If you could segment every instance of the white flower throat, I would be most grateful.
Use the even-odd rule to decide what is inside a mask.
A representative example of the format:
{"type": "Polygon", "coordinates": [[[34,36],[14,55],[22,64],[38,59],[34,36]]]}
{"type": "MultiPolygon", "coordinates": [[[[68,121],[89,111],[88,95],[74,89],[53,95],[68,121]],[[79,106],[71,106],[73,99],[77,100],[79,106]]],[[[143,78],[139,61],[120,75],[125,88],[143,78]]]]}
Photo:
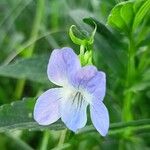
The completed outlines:
{"type": "Polygon", "coordinates": [[[63,91],[61,95],[62,95],[62,97],[66,100],[72,100],[72,102],[77,104],[78,105],[82,105],[83,100],[84,101],[89,104],[91,104],[92,97],[93,96],[84,89],[80,88],[77,89],[69,85],[68,87],[68,85],[63,87],[63,91]]]}
{"type": "Polygon", "coordinates": [[[82,104],[84,100],[85,99],[81,93],[82,92],[77,91],[79,92],[75,92],[77,93],[73,96],[72,104],[74,104],[74,102],[77,106],[77,107],[81,108],[82,104]]]}

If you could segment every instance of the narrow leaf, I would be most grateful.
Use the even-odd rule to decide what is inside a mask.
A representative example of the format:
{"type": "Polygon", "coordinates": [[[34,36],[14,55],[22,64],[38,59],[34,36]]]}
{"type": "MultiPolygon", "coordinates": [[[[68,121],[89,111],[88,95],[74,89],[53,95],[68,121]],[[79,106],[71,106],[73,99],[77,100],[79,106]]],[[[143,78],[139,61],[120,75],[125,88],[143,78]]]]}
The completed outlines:
{"type": "Polygon", "coordinates": [[[33,118],[33,110],[35,103],[36,100],[33,98],[26,98],[20,101],[17,101],[10,104],[7,104],[0,106],[0,132],[5,132],[11,130],[25,129],[34,130],[41,130],[45,129],[58,130],[63,128],[64,126],[62,125],[64,124],[59,121],[54,124],[53,124],[49,126],[41,126],[36,123],[33,118]]]}
{"type": "Polygon", "coordinates": [[[16,78],[17,79],[25,79],[37,82],[44,83],[50,83],[47,78],[46,71],[49,56],[44,55],[42,56],[38,56],[31,58],[22,59],[7,65],[0,66],[0,76],[16,78]]]}
{"type": "MultiPolygon", "coordinates": [[[[60,120],[48,126],[41,126],[36,123],[33,118],[33,111],[36,99],[34,98],[24,98],[23,100],[14,102],[10,104],[7,104],[0,106],[0,132],[7,132],[13,130],[27,129],[31,131],[36,130],[48,130],[46,129],[55,130],[61,130],[65,128],[65,126],[60,120]]],[[[134,130],[139,130],[145,128],[145,129],[149,129],[150,127],[150,119],[145,119],[141,120],[136,120],[129,122],[123,123],[125,122],[111,123],[110,126],[109,133],[112,134],[124,132],[124,130],[129,128],[129,127],[134,130]]],[[[92,127],[94,126],[87,126],[79,131],[79,133],[81,133],[89,131],[97,131],[92,127]]]]}

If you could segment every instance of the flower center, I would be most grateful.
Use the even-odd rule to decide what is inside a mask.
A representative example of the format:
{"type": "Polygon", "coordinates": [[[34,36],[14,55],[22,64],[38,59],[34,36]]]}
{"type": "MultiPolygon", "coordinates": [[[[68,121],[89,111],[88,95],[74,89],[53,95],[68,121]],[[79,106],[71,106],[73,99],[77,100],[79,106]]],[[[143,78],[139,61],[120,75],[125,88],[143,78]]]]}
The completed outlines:
{"type": "Polygon", "coordinates": [[[63,88],[64,90],[63,94],[62,92],[64,98],[65,96],[65,99],[72,99],[73,104],[75,102],[78,106],[78,104],[82,105],[83,101],[85,101],[89,104],[91,104],[92,97],[90,93],[89,93],[84,89],[77,89],[73,87],[67,86],[63,88]]]}
{"type": "Polygon", "coordinates": [[[81,95],[81,91],[80,93],[79,91],[75,93],[72,103],[76,103],[78,107],[80,107],[81,109],[82,103],[84,100],[84,98],[82,94],[81,95]]]}

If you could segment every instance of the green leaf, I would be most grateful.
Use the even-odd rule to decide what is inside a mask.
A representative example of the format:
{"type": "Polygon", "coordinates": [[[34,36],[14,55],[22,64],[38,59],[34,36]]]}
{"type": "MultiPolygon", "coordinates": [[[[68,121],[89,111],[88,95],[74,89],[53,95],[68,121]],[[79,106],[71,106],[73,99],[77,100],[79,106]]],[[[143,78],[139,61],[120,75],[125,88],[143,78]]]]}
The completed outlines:
{"type": "MultiPolygon", "coordinates": [[[[124,122],[112,123],[110,124],[109,133],[107,134],[112,135],[125,132],[125,130],[131,130],[135,132],[140,132],[142,129],[142,132],[145,128],[145,130],[150,129],[150,119],[143,119],[139,120],[136,120],[128,122],[124,122]]],[[[80,130],[79,133],[79,134],[87,132],[91,132],[96,131],[94,127],[93,129],[93,126],[89,125],[91,126],[86,126],[85,128],[80,130]]]]}
{"type": "Polygon", "coordinates": [[[109,25],[113,28],[114,28],[127,34],[128,34],[136,29],[140,23],[141,23],[143,19],[149,11],[150,9],[150,0],[146,0],[146,1],[141,0],[139,1],[132,1],[122,2],[116,5],[112,10],[108,18],[107,23],[109,25]]]}
{"type": "MultiPolygon", "coordinates": [[[[95,22],[97,25],[97,33],[95,37],[95,46],[98,50],[99,53],[102,54],[104,59],[107,64],[112,70],[114,72],[118,75],[119,73],[122,76],[124,68],[123,70],[122,68],[126,67],[124,66],[126,59],[126,54],[121,51],[122,50],[126,48],[124,46],[116,36],[102,23],[100,22],[96,19],[92,17],[89,18],[84,18],[83,21],[94,28],[94,26],[93,22],[95,22]]],[[[99,64],[98,62],[97,66],[99,64]]]]}
{"type": "Polygon", "coordinates": [[[37,82],[44,83],[50,83],[47,78],[46,72],[48,61],[49,55],[44,55],[42,56],[37,56],[30,58],[22,59],[7,65],[1,66],[0,67],[0,75],[6,77],[10,77],[20,79],[25,79],[37,82]]]}
{"type": "Polygon", "coordinates": [[[130,91],[135,92],[139,93],[138,92],[149,88],[150,86],[150,69],[146,70],[145,72],[143,72],[141,80],[140,78],[137,83],[133,84],[131,88],[127,89],[130,91]]]}
{"type": "Polygon", "coordinates": [[[124,2],[117,4],[112,10],[108,18],[107,24],[118,30],[123,31],[127,33],[129,30],[128,25],[130,25],[132,20],[133,14],[132,7],[133,3],[131,2],[124,2]]]}
{"type": "Polygon", "coordinates": [[[143,74],[143,80],[147,82],[148,80],[150,83],[150,69],[147,69],[143,74]]]}
{"type": "MultiPolygon", "coordinates": [[[[5,104],[1,106],[0,107],[0,132],[5,132],[13,130],[20,130],[27,129],[31,131],[34,130],[48,130],[46,129],[55,130],[60,130],[65,128],[65,125],[59,120],[56,122],[50,125],[46,126],[41,126],[36,123],[33,118],[33,111],[36,100],[35,98],[24,98],[23,100],[14,102],[10,104],[5,104]]],[[[132,130],[137,130],[145,128],[149,129],[150,127],[149,122],[150,124],[150,119],[146,119],[142,120],[137,120],[129,122],[123,123],[124,122],[112,123],[110,126],[110,127],[109,133],[112,134],[123,132],[126,128],[128,131],[128,127],[132,128],[132,130]]],[[[79,133],[87,131],[97,131],[92,126],[88,126],[83,129],[81,129],[79,133]]]]}
{"type": "Polygon", "coordinates": [[[117,38],[104,24],[100,22],[96,19],[92,17],[88,17],[90,18],[84,18],[83,21],[94,28],[96,23],[97,27],[97,32],[103,36],[103,37],[107,39],[108,42],[112,45],[117,45],[118,47],[122,45],[121,44],[119,40],[117,38]],[[95,22],[95,24],[92,23],[95,22]]]}
{"type": "Polygon", "coordinates": [[[127,90],[125,91],[127,92],[131,92],[131,91],[136,93],[140,93],[138,92],[145,90],[150,87],[150,81],[146,81],[142,80],[143,81],[139,81],[139,82],[134,84],[127,90]]]}
{"type": "Polygon", "coordinates": [[[138,12],[138,11],[143,3],[144,0],[137,0],[139,1],[135,1],[134,4],[133,9],[135,13],[138,12]]]}
{"type": "Polygon", "coordinates": [[[126,24],[126,25],[128,28],[129,31],[132,24],[132,21],[134,16],[133,5],[133,3],[129,2],[127,4],[127,2],[121,6],[121,8],[120,12],[121,16],[126,24]]]}
{"type": "MultiPolygon", "coordinates": [[[[133,29],[137,28],[140,23],[141,23],[143,19],[150,10],[150,0],[145,0],[147,1],[143,1],[143,3],[137,12],[134,19],[133,25],[133,29]]],[[[140,1],[139,3],[137,3],[135,7],[135,11],[136,11],[137,5],[140,3],[141,5],[140,1]]]]}
{"type": "Polygon", "coordinates": [[[33,110],[35,103],[36,100],[33,98],[26,98],[20,101],[17,101],[10,104],[7,104],[0,106],[0,132],[4,132],[12,130],[24,129],[35,130],[41,130],[45,129],[58,130],[64,128],[63,123],[59,121],[56,122],[56,123],[49,126],[41,126],[39,125],[34,121],[32,113],[33,113],[33,110]]]}

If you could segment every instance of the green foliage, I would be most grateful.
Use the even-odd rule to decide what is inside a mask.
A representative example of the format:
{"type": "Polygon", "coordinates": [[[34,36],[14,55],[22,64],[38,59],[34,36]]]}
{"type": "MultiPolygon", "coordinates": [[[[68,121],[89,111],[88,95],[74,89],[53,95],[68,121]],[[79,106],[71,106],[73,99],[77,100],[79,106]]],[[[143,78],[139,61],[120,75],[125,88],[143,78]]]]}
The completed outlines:
{"type": "Polygon", "coordinates": [[[121,3],[120,3],[113,8],[108,18],[108,22],[107,23],[111,26],[115,28],[121,30],[119,31],[130,32],[129,30],[132,29],[129,27],[131,27],[134,14],[133,7],[133,2],[123,2],[121,3]]]}
{"type": "Polygon", "coordinates": [[[113,146],[113,150],[134,150],[149,149],[150,145],[150,111],[149,107],[150,91],[150,26],[150,0],[132,0],[119,2],[119,0],[71,0],[39,0],[35,1],[31,0],[20,1],[12,0],[1,0],[0,5],[0,91],[0,150],[14,149],[29,150],[36,149],[40,150],[53,149],[63,149],[72,150],[76,149],[87,150],[96,149],[111,150],[113,146]],[[106,72],[107,82],[107,93],[104,102],[109,110],[110,120],[110,127],[108,135],[103,139],[91,124],[90,118],[87,125],[76,134],[66,130],[64,125],[60,120],[49,126],[41,126],[37,124],[33,118],[33,110],[37,95],[39,95],[50,87],[55,86],[47,79],[47,65],[51,51],[55,48],[59,48],[65,46],[72,47],[76,53],[83,52],[85,44],[85,40],[88,41],[85,55],[83,55],[89,64],[93,63],[100,70],[106,72]],[[72,28],[72,35],[79,38],[71,41],[68,30],[74,24],[79,30],[72,28]],[[83,41],[82,47],[79,47],[83,41]],[[22,97],[26,97],[22,101],[22,97]],[[97,31],[95,28],[97,25],[97,31]]]}
{"type": "Polygon", "coordinates": [[[94,21],[97,25],[97,33],[98,33],[95,37],[95,42],[98,50],[99,51],[97,52],[102,54],[104,59],[107,64],[112,70],[115,74],[123,76],[121,75],[125,74],[121,71],[125,70],[122,68],[125,68],[124,63],[125,62],[127,58],[126,55],[123,50],[124,50],[126,46],[121,43],[116,35],[115,35],[108,29],[106,25],[100,22],[96,19],[92,17],[88,18],[84,18],[83,21],[93,27],[94,27],[93,24],[94,21]]]}
{"type": "MultiPolygon", "coordinates": [[[[87,36],[85,35],[83,39],[81,39],[74,34],[73,29],[74,28],[76,28],[76,26],[74,25],[71,26],[69,30],[69,35],[71,39],[73,42],[74,43],[80,46],[80,52],[79,56],[80,60],[82,66],[89,65],[93,64],[92,60],[93,46],[94,42],[94,38],[97,28],[97,24],[96,26],[95,22],[91,22],[94,24],[94,29],[90,35],[91,36],[87,36]]],[[[77,32],[80,33],[80,31],[77,32]]]]}
{"type": "Polygon", "coordinates": [[[58,121],[54,125],[48,126],[42,126],[38,125],[34,119],[33,118],[33,110],[35,103],[36,99],[34,98],[24,98],[23,100],[15,102],[13,102],[10,104],[6,104],[1,106],[0,109],[0,132],[4,132],[8,131],[13,130],[27,129],[31,131],[34,130],[41,130],[45,129],[58,130],[65,128],[64,127],[62,123],[58,121]]]}
{"type": "Polygon", "coordinates": [[[25,79],[37,82],[44,83],[48,84],[49,83],[46,72],[49,57],[48,55],[44,55],[42,56],[37,56],[30,58],[26,58],[21,60],[17,60],[17,61],[7,65],[0,66],[0,75],[6,77],[10,77],[20,79],[25,79]]]}
{"type": "Polygon", "coordinates": [[[119,42],[114,34],[102,23],[96,19],[92,17],[88,18],[84,18],[83,21],[93,27],[96,26],[92,23],[95,22],[97,26],[97,32],[107,39],[108,41],[109,43],[110,41],[112,45],[113,43],[120,46],[120,42],[119,42]]]}
{"type": "Polygon", "coordinates": [[[150,0],[145,0],[147,1],[139,1],[135,2],[134,6],[134,10],[136,14],[134,18],[133,26],[133,30],[137,28],[144,18],[149,12],[150,8],[150,0]]]}
{"type": "Polygon", "coordinates": [[[108,18],[107,24],[113,27],[114,28],[119,30],[127,34],[130,34],[130,32],[135,31],[138,26],[142,21],[148,12],[149,12],[150,8],[150,1],[148,0],[145,1],[142,0],[133,2],[129,1],[120,3],[113,8],[108,18]]]}
{"type": "MultiPolygon", "coordinates": [[[[94,38],[97,28],[96,24],[93,22],[93,23],[95,27],[93,31],[89,37],[88,38],[85,34],[84,37],[85,38],[81,39],[75,36],[73,32],[73,28],[76,28],[76,26],[74,25],[71,26],[69,30],[69,35],[71,39],[75,44],[80,45],[85,45],[83,46],[87,47],[93,44],[94,42],[94,38]]],[[[79,31],[78,32],[79,34],[79,31]]]]}
{"type": "MultiPolygon", "coordinates": [[[[61,130],[65,128],[64,124],[60,121],[60,120],[53,124],[48,126],[40,126],[33,118],[33,111],[36,100],[35,98],[25,98],[22,100],[13,102],[10,104],[5,104],[1,106],[0,107],[0,132],[5,132],[15,130],[24,130],[35,131],[40,130],[40,131],[49,129],[52,130],[61,130]]],[[[124,131],[124,128],[131,127],[135,130],[139,127],[141,127],[137,129],[139,130],[143,128],[143,126],[147,126],[147,128],[150,128],[149,124],[150,122],[150,120],[137,120],[139,121],[134,121],[126,123],[114,123],[110,125],[110,134],[112,134],[122,132],[123,129],[124,131]]],[[[83,132],[95,131],[95,129],[91,126],[89,126],[84,129],[80,130],[79,133],[80,134],[83,132]]]]}

